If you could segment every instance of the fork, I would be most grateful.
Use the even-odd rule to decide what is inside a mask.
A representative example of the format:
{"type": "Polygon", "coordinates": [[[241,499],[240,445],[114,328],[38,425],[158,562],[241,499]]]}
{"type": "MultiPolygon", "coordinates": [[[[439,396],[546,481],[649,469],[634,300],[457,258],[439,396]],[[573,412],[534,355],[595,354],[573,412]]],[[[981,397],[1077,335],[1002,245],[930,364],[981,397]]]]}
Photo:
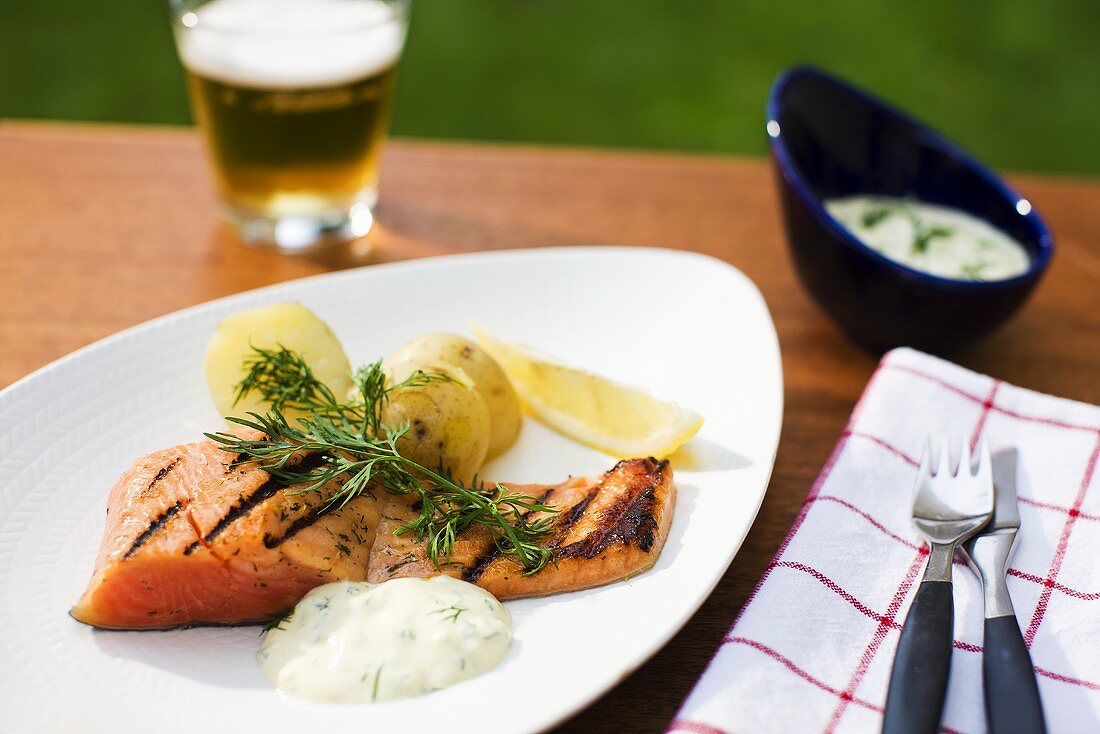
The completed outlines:
{"type": "Polygon", "coordinates": [[[913,523],[929,542],[930,550],[924,574],[903,626],[893,664],[883,719],[883,734],[929,734],[938,730],[947,686],[953,632],[952,563],[956,547],[980,530],[991,518],[994,497],[990,453],[983,441],[979,448],[977,467],[972,466],[969,448],[963,445],[957,471],[951,474],[947,450],[942,450],[936,463],[931,445],[926,446],[918,472],[913,510],[913,523]],[[932,472],[933,462],[939,466],[932,472]]]}

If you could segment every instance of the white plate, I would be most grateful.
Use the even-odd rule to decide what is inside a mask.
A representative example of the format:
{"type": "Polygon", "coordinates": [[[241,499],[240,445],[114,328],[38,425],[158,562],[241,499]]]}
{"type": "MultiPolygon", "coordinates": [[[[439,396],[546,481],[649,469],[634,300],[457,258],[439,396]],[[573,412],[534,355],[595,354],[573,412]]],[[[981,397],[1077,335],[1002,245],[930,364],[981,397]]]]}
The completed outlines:
{"type": "MultiPolygon", "coordinates": [[[[770,476],[782,421],[782,374],[775,331],[761,295],[743,273],[713,258],[665,250],[596,247],[486,253],[379,266],[325,275],[244,293],[154,320],[80,350],[0,392],[0,732],[135,732],[253,731],[258,732],[374,731],[520,732],[545,729],[584,707],[654,654],[687,620],[719,581],[754,520],[770,476]],[[424,697],[374,705],[321,705],[283,696],[269,686],[253,660],[260,639],[258,627],[103,633],[66,616],[90,576],[102,529],[107,489],[138,454],[193,439],[221,422],[207,396],[202,369],[204,346],[221,318],[245,308],[291,299],[301,301],[334,327],[355,363],[373,360],[421,332],[467,332],[472,321],[507,339],[526,342],[559,357],[689,406],[706,416],[702,432],[672,460],[680,493],[667,545],[655,568],[633,579],[594,590],[508,603],[514,619],[515,645],[503,664],[489,674],[424,697]]],[[[571,474],[596,474],[614,462],[527,420],[517,447],[485,469],[486,479],[554,483],[571,474]]]]}

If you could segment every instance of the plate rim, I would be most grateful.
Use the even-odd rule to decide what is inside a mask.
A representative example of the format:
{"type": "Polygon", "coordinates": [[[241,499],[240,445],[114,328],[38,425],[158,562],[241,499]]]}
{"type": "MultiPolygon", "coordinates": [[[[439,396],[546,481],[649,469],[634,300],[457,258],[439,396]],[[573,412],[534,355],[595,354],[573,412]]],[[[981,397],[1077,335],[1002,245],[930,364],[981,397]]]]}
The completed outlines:
{"type": "MultiPolygon", "coordinates": [[[[689,250],[652,246],[586,245],[565,245],[567,246],[522,247],[431,256],[345,268],[290,279],[217,297],[167,312],[118,330],[72,350],[33,370],[0,389],[0,408],[11,393],[25,384],[92,350],[129,337],[143,330],[156,328],[163,324],[204,310],[216,308],[224,302],[318,280],[338,280],[364,272],[416,269],[454,261],[509,259],[529,255],[568,253],[591,254],[631,253],[708,261],[712,264],[724,267],[751,287],[763,305],[769,319],[777,353],[779,348],[774,322],[765,300],[754,282],[738,268],[725,261],[710,255],[689,250]]],[[[779,372],[780,386],[784,386],[782,370],[779,372]]]]}

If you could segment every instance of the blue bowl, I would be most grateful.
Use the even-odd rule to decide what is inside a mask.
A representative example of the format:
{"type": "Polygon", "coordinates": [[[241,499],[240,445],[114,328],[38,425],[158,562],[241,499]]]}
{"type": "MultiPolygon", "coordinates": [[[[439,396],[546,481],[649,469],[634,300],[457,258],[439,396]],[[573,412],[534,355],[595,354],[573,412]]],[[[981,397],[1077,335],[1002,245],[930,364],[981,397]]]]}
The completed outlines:
{"type": "Polygon", "coordinates": [[[1053,237],[1030,203],[962,149],[928,127],[875,98],[822,71],[807,67],[795,67],[780,74],[772,85],[767,102],[767,132],[777,176],[787,236],[799,276],[821,307],[856,341],[876,351],[903,345],[939,353],[949,352],[994,330],[1022,305],[1048,265],[1053,251],[1053,237]],[[861,194],[907,197],[960,209],[985,220],[1017,240],[1029,251],[1030,267],[1021,276],[995,281],[961,281],[934,276],[892,261],[859,241],[826,211],[822,200],[861,194]]]}

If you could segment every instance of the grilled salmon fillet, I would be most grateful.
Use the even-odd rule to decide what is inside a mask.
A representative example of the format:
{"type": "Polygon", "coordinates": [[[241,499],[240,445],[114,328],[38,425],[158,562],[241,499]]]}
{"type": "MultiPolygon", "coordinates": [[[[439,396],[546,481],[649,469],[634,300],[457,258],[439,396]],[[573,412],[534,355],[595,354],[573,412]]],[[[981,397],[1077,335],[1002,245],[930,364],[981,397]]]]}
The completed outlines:
{"type": "Polygon", "coordinates": [[[106,528],[91,581],[70,615],[97,628],[144,629],[209,624],[239,624],[261,622],[283,613],[313,587],[335,580],[366,580],[369,553],[379,522],[376,500],[366,495],[323,514],[321,508],[337,488],[336,484],[299,495],[300,487],[280,487],[266,472],[249,464],[238,464],[212,440],[178,446],[141,457],[118,481],[109,494],[106,528]]]}
{"type": "MultiPolygon", "coordinates": [[[[230,625],[263,622],[287,612],[312,588],[333,581],[380,581],[403,576],[433,576],[441,572],[428,559],[424,544],[392,531],[417,514],[411,497],[377,492],[360,496],[341,507],[321,512],[343,479],[307,493],[299,486],[282,487],[267,473],[207,440],[173,447],[141,457],[122,475],[109,494],[106,527],[93,574],[85,593],[69,613],[78,620],[105,629],[149,629],[208,624],[230,625]]],[[[450,560],[441,571],[482,586],[501,599],[548,594],[606,584],[646,570],[656,561],[668,532],[676,494],[668,462],[636,459],[622,462],[597,479],[572,479],[556,486],[512,486],[556,508],[553,531],[544,542],[555,551],[555,563],[529,576],[518,564],[500,554],[487,530],[476,526],[459,537],[450,560]]],[[[307,465],[319,458],[302,455],[295,460],[307,465]]]]}
{"type": "MultiPolygon", "coordinates": [[[[660,554],[669,529],[675,502],[675,487],[669,462],[648,458],[622,461],[597,479],[574,478],[555,486],[534,485],[510,486],[556,509],[553,531],[543,543],[554,551],[554,562],[534,574],[525,575],[522,566],[499,551],[487,530],[476,526],[459,537],[447,565],[438,571],[427,556],[425,546],[409,537],[393,535],[393,530],[416,516],[406,497],[392,497],[386,506],[371,555],[368,579],[374,583],[405,576],[427,576],[442,572],[481,586],[501,600],[579,590],[617,581],[649,569],[660,554]]],[[[529,517],[537,520],[542,513],[529,517]]]]}

